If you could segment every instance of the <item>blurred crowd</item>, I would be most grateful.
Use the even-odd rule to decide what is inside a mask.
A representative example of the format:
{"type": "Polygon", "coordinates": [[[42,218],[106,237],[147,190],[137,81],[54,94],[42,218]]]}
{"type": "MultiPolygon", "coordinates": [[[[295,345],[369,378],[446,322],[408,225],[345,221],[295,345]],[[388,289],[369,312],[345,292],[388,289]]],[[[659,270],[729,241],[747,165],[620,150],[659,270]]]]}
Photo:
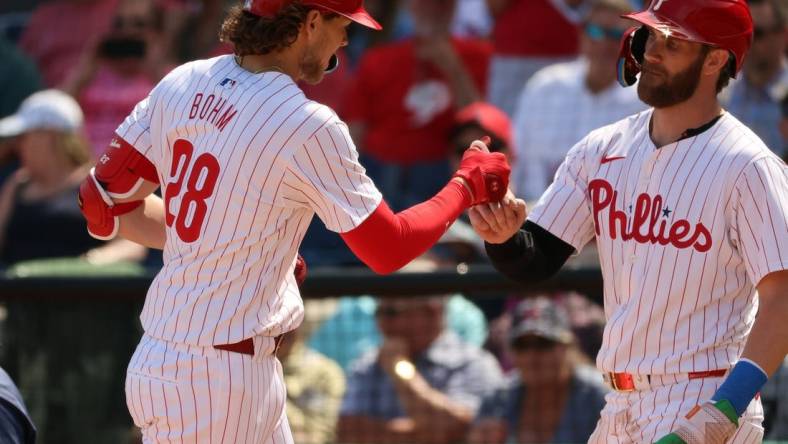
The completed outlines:
{"type": "MultiPolygon", "coordinates": [[[[397,211],[429,198],[445,184],[469,142],[488,134],[491,150],[505,153],[513,166],[512,189],[531,202],[544,192],[567,151],[591,130],[645,109],[634,88],[621,88],[615,79],[620,40],[629,24],[618,16],[644,5],[638,0],[366,0],[365,5],[384,26],[382,33],[351,26],[350,45],[342,50],[340,68],[318,85],[302,85],[308,97],[333,107],[348,124],[366,170],[397,211]]],[[[290,335],[280,351],[289,395],[288,413],[296,442],[445,443],[584,442],[593,430],[607,390],[592,365],[605,320],[600,308],[581,295],[569,293],[522,299],[516,295],[478,301],[469,295],[435,295],[424,299],[356,297],[321,303],[308,300],[306,324],[290,335]]],[[[65,257],[95,265],[131,262],[156,270],[161,255],[121,239],[102,243],[88,236],[75,198],[77,187],[111,139],[116,126],[168,71],[185,61],[231,53],[232,47],[217,40],[224,11],[238,0],[5,0],[0,7],[0,232],[0,272],[31,262],[65,257]]],[[[772,150],[785,159],[788,154],[788,74],[785,0],[751,0],[755,39],[741,74],[721,94],[725,108],[757,133],[772,150]]],[[[429,254],[408,268],[411,272],[485,261],[484,246],[464,220],[459,220],[429,254]]],[[[314,221],[300,251],[311,267],[360,265],[338,236],[314,221]]],[[[772,438],[788,438],[788,363],[763,394],[772,438]]]]}

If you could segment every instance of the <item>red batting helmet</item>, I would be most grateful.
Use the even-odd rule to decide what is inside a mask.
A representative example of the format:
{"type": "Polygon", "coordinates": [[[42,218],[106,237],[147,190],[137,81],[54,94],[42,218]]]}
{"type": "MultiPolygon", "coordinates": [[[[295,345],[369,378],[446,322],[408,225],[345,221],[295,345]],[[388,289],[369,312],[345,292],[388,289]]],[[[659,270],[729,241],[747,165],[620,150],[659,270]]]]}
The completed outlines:
{"type": "MultiPolygon", "coordinates": [[[[366,10],[363,5],[363,0],[301,0],[301,4],[315,8],[323,11],[336,13],[367,27],[378,30],[383,28],[366,10]]],[[[245,0],[244,9],[258,16],[274,16],[280,9],[295,0],[245,0]]]]}
{"type": "Polygon", "coordinates": [[[622,39],[621,52],[618,65],[619,81],[623,86],[629,86],[635,83],[637,74],[640,70],[648,34],[646,27],[652,28],[670,37],[709,45],[728,50],[732,56],[731,74],[733,78],[741,68],[746,54],[751,45],[753,36],[753,24],[749,9],[745,0],[652,0],[647,9],[640,12],[627,14],[621,17],[632,19],[645,26],[629,29],[622,39]]]}

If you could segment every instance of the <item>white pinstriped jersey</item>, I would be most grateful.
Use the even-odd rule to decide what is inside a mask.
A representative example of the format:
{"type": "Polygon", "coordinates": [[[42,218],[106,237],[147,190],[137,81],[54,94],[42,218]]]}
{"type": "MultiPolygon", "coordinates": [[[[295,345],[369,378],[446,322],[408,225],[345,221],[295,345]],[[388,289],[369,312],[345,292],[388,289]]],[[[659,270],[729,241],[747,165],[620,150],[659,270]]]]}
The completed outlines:
{"type": "Polygon", "coordinates": [[[276,72],[253,74],[239,67],[231,55],[184,64],[165,77],[135,109],[119,128],[117,133],[157,167],[167,214],[166,242],[163,267],[150,287],[141,316],[142,324],[147,334],[164,340],[202,346],[237,342],[255,335],[274,336],[295,328],[303,318],[303,306],[293,274],[296,254],[312,216],[316,213],[331,231],[345,232],[359,225],[378,205],[382,197],[357,161],[357,153],[346,127],[331,109],[307,99],[289,76],[276,72]]]}
{"type": "Polygon", "coordinates": [[[788,268],[788,171],[784,162],[772,153],[748,128],[727,113],[704,132],[657,149],[648,134],[652,109],[594,131],[572,148],[548,189],[528,217],[579,250],[596,236],[604,282],[604,300],[607,323],[597,365],[601,370],[642,374],[666,374],[727,368],[738,360],[753,324],[758,305],[755,286],[768,273],[788,268]]]}

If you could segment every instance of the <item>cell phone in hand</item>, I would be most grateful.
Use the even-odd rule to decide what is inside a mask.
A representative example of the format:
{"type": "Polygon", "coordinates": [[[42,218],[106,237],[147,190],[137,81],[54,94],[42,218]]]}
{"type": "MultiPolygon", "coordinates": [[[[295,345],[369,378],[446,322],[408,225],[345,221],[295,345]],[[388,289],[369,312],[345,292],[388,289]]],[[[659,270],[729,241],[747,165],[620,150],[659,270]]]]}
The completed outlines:
{"type": "Polygon", "coordinates": [[[138,58],[145,57],[147,46],[145,41],[139,38],[121,37],[111,37],[102,41],[99,47],[99,52],[100,56],[109,59],[138,58]]]}

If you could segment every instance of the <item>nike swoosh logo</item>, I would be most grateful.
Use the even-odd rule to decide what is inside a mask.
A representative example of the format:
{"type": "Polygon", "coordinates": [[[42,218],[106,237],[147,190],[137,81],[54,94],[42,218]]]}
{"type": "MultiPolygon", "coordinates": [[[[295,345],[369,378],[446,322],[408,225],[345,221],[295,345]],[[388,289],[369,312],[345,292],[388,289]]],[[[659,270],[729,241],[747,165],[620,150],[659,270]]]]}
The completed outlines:
{"type": "Polygon", "coordinates": [[[604,157],[601,159],[600,164],[604,164],[615,160],[623,159],[626,157],[624,156],[616,156],[614,157],[604,157]]]}

